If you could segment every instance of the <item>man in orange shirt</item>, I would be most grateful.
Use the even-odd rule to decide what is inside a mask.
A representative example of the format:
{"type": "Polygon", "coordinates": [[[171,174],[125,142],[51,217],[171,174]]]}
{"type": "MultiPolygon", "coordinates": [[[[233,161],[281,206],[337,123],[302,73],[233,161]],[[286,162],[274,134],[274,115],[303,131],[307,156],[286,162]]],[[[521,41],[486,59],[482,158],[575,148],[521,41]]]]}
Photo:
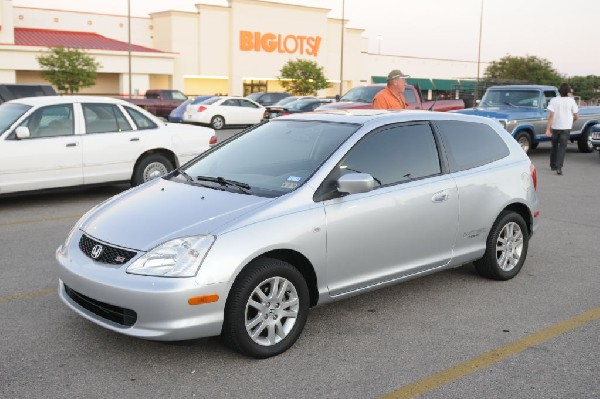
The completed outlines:
{"type": "Polygon", "coordinates": [[[380,91],[373,99],[373,109],[383,109],[398,110],[407,109],[408,107],[407,103],[403,95],[406,85],[406,78],[410,77],[409,75],[405,75],[399,70],[393,70],[388,74],[387,83],[387,87],[380,91]]]}

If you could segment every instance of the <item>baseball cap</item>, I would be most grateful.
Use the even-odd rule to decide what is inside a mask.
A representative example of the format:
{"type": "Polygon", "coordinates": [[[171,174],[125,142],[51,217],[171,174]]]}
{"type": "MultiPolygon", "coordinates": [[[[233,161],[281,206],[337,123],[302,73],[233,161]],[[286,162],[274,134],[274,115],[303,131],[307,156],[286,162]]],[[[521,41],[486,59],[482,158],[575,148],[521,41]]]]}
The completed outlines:
{"type": "Polygon", "coordinates": [[[391,80],[398,78],[408,78],[411,76],[409,75],[405,75],[399,70],[392,70],[388,75],[387,79],[388,81],[391,80]]]}

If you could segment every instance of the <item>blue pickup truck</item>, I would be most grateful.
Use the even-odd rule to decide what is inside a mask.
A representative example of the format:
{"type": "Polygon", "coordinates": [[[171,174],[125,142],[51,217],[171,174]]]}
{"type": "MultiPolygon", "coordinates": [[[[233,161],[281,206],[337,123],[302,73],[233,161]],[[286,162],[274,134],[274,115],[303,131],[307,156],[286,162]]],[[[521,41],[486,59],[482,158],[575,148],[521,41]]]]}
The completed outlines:
{"type": "MultiPolygon", "coordinates": [[[[545,134],[549,113],[547,106],[551,99],[559,95],[556,87],[535,85],[512,85],[510,86],[495,86],[488,88],[477,107],[463,110],[451,111],[466,114],[482,116],[495,119],[502,124],[509,133],[518,141],[525,152],[535,149],[540,142],[551,140],[545,134]]],[[[592,152],[594,148],[591,142],[591,128],[600,121],[600,106],[579,107],[579,119],[575,122],[571,131],[570,141],[578,143],[579,152],[592,152]]]]}

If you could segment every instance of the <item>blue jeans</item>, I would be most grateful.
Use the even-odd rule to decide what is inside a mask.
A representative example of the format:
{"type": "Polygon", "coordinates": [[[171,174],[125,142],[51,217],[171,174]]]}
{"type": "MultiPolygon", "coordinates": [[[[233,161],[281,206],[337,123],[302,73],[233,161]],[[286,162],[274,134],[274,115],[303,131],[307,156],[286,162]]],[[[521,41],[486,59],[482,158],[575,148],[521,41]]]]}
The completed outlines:
{"type": "Polygon", "coordinates": [[[560,130],[552,129],[552,136],[551,140],[552,144],[552,148],[550,156],[550,165],[551,169],[562,169],[566,152],[567,145],[570,134],[570,129],[564,130],[560,130]]]}

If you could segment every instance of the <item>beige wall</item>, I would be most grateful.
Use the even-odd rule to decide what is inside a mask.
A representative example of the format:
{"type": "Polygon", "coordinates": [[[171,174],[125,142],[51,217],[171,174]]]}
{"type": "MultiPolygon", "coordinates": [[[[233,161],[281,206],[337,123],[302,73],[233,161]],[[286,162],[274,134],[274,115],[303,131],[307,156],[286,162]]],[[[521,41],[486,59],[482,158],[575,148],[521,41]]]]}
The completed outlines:
{"type": "Polygon", "coordinates": [[[226,95],[228,94],[229,87],[228,80],[224,79],[217,79],[195,78],[187,78],[184,80],[185,84],[185,88],[184,92],[189,95],[215,95],[219,94],[226,95]]]}

